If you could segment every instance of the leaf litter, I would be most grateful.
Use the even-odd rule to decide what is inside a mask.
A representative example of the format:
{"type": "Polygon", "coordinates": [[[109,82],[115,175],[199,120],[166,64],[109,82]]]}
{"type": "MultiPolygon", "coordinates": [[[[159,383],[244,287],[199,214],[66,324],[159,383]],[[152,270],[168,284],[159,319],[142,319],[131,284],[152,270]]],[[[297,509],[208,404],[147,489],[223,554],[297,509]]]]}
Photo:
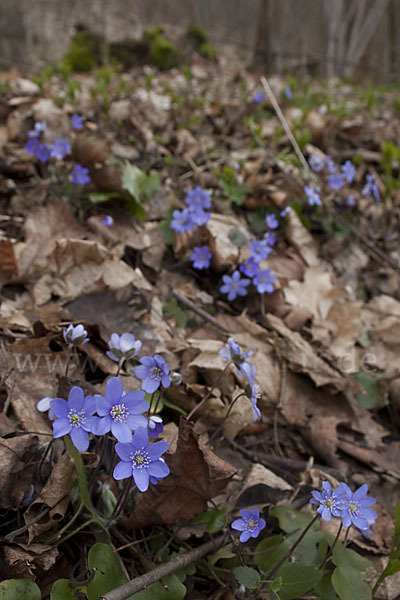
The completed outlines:
{"type": "MultiPolygon", "coordinates": [[[[3,576],[26,578],[40,583],[52,577],[60,564],[67,573],[72,567],[71,546],[94,538],[87,530],[59,546],[56,533],[72,513],[76,483],[71,461],[51,440],[51,423],[35,406],[45,396],[55,397],[68,360],[61,333],[66,322],[83,323],[90,331],[90,342],[77,349],[78,362],[71,362],[70,377],[85,378],[96,394],[104,391],[106,380],[116,374],[116,365],[104,355],[111,333],[132,332],[148,354],[162,353],[173,371],[181,372],[183,382],[164,391],[163,404],[167,425],[162,437],[172,444],[165,460],[172,474],[140,496],[130,514],[120,516],[115,543],[129,543],[131,531],[176,531],[189,525],[192,519],[217,503],[232,503],[246,496],[251,505],[287,504],[294,492],[300,505],[307,505],[310,490],[334,472],[354,482],[367,480],[386,511],[377,536],[366,541],[352,533],[351,541],[381,556],[389,553],[390,519],[399,489],[400,333],[398,187],[386,197],[385,209],[360,194],[364,174],[372,164],[381,194],[389,177],[375,168],[382,160],[381,141],[397,139],[382,127],[377,109],[375,118],[333,118],[318,107],[310,109],[304,121],[312,143],[302,144],[307,154],[333,155],[338,163],[357,154],[364,158],[356,173],[358,205],[334,224],[346,198],[339,193],[333,200],[333,214],[296,209],[303,197],[304,176],[269,105],[259,110],[235,88],[231,96],[207,81],[234,82],[234,66],[208,63],[192,66],[191,99],[179,72],[152,73],[152,90],[148,94],[145,69],[135,68],[124,75],[136,90],[125,99],[111,98],[105,136],[104,111],[85,91],[93,82],[93,75],[82,76],[81,90],[74,100],[74,109],[88,115],[87,132],[74,135],[71,159],[89,169],[91,195],[60,187],[46,165],[37,165],[23,147],[32,122],[46,120],[45,141],[69,135],[70,105],[58,106],[54,95],[63,82],[55,75],[41,96],[17,77],[2,96],[8,112],[0,126],[7,180],[2,181],[0,260],[2,350],[0,443],[1,471],[0,506],[6,515],[2,529],[3,576]],[[264,263],[277,277],[274,293],[266,295],[262,312],[257,294],[229,302],[219,291],[222,276],[251,255],[246,246],[258,234],[265,212],[280,213],[289,202],[294,206],[281,222],[275,247],[264,263]],[[229,331],[243,349],[253,351],[260,393],[261,423],[254,423],[249,400],[242,398],[225,419],[230,400],[240,392],[243,381],[232,368],[218,384],[225,365],[218,353],[229,331]],[[168,225],[173,210],[183,210],[183,192],[200,185],[212,191],[211,219],[196,230],[173,235],[168,225]],[[208,274],[193,269],[188,258],[194,246],[209,246],[213,256],[208,274]],[[183,418],[217,382],[207,402],[197,415],[194,426],[183,418]],[[368,408],[356,399],[370,391],[367,385],[377,373],[381,378],[368,408]],[[282,466],[275,469],[257,461],[261,453],[282,466]],[[186,101],[179,108],[166,87],[186,101]],[[355,215],[356,237],[345,226],[355,215]],[[110,228],[101,224],[108,213],[114,217],[110,228]],[[192,99],[204,95],[204,103],[197,109],[192,99]],[[293,463],[305,465],[293,478],[293,463]],[[311,456],[319,468],[306,467],[311,456]]],[[[112,488],[111,467],[93,467],[95,495],[112,488]]],[[[307,110],[286,105],[284,114],[295,130],[307,110]]],[[[121,374],[130,390],[140,386],[129,363],[121,374]]],[[[332,101],[342,107],[347,91],[330,89],[332,101]]],[[[59,176],[68,185],[68,160],[60,165],[59,176]]],[[[258,81],[248,72],[241,76],[256,87],[258,81]]],[[[399,116],[394,116],[393,130],[399,131],[399,116]]],[[[281,89],[284,82],[277,77],[273,84],[281,89]]]]}

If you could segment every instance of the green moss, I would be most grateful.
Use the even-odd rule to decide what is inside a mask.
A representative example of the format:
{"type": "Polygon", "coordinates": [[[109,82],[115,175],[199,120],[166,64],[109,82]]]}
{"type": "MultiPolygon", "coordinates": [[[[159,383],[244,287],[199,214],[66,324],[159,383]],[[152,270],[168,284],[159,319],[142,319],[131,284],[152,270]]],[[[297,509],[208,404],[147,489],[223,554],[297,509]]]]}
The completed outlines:
{"type": "Polygon", "coordinates": [[[76,33],[72,39],[70,46],[63,58],[60,64],[65,68],[73,72],[86,72],[92,70],[96,65],[96,60],[95,56],[96,52],[96,43],[93,35],[88,30],[83,30],[76,33]]]}
{"type": "Polygon", "coordinates": [[[192,26],[187,29],[186,37],[196,51],[201,55],[206,58],[211,59],[215,58],[218,54],[217,50],[213,44],[209,40],[208,35],[205,30],[197,26],[192,26]]]}
{"type": "Polygon", "coordinates": [[[179,64],[181,58],[179,49],[165,38],[162,33],[154,36],[150,43],[149,52],[149,62],[161,70],[167,70],[176,66],[179,64]]]}

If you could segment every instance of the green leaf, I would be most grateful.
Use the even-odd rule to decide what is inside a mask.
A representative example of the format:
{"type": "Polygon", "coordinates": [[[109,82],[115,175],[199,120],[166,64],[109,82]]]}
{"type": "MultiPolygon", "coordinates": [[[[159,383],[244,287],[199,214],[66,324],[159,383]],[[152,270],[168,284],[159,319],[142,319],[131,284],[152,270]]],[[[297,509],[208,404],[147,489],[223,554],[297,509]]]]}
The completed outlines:
{"type": "Polygon", "coordinates": [[[144,590],[132,595],[129,600],[181,600],[187,595],[187,588],[180,582],[178,577],[174,574],[172,574],[162,579],[162,582],[157,582],[149,586],[144,590]]]}
{"type": "Polygon", "coordinates": [[[101,505],[101,510],[103,514],[107,517],[111,517],[117,503],[117,500],[112,490],[107,485],[102,488],[100,499],[101,505]]]}
{"type": "Polygon", "coordinates": [[[88,565],[90,570],[97,569],[93,579],[88,583],[87,588],[88,600],[97,600],[106,593],[126,583],[127,579],[123,573],[117,556],[108,544],[100,543],[96,543],[90,550],[88,556],[88,565]]]}
{"type": "Polygon", "coordinates": [[[363,389],[363,392],[355,395],[358,401],[365,409],[375,409],[385,407],[388,403],[388,399],[382,396],[380,390],[379,381],[384,376],[361,371],[355,374],[355,378],[361,385],[363,389]]]}
{"type": "Polygon", "coordinates": [[[185,327],[187,323],[187,317],[184,311],[180,307],[177,302],[176,298],[172,297],[167,303],[163,305],[163,313],[169,316],[174,318],[179,326],[185,327]]]}
{"type": "Polygon", "coordinates": [[[233,228],[229,230],[228,237],[232,244],[235,246],[239,248],[243,246],[248,242],[247,238],[242,231],[236,228],[233,228]]]}
{"type": "Polygon", "coordinates": [[[147,214],[143,207],[132,197],[125,201],[126,210],[127,209],[131,215],[141,220],[145,220],[147,216],[147,214]]]}
{"type": "Polygon", "coordinates": [[[233,551],[233,547],[232,544],[227,544],[229,545],[224,546],[214,553],[209,555],[207,561],[210,566],[213,566],[220,560],[233,558],[237,554],[233,551]]]}
{"type": "Polygon", "coordinates": [[[315,591],[317,594],[319,600],[338,600],[338,597],[332,585],[331,578],[331,573],[327,573],[315,587],[315,591]]]}
{"type": "Polygon", "coordinates": [[[118,193],[116,192],[111,192],[109,193],[92,193],[88,194],[88,198],[91,202],[95,204],[104,203],[116,198],[120,197],[118,193]]]}
{"type": "Polygon", "coordinates": [[[283,584],[283,582],[282,577],[278,577],[272,581],[269,585],[269,587],[270,591],[275,593],[279,592],[283,584]]]}
{"type": "Polygon", "coordinates": [[[226,506],[221,509],[214,508],[199,514],[193,520],[194,523],[207,523],[206,532],[209,533],[216,533],[226,525],[226,515],[230,507],[226,506]]]}
{"type": "Polygon", "coordinates": [[[61,579],[56,581],[55,581],[52,587],[50,597],[51,600],[77,600],[78,597],[75,592],[76,588],[75,589],[71,588],[69,580],[65,579],[61,579]]]}
{"type": "Polygon", "coordinates": [[[159,226],[158,224],[158,229],[161,233],[163,237],[164,242],[168,245],[172,245],[174,240],[174,236],[172,231],[170,227],[170,223],[172,216],[173,209],[169,209],[167,212],[166,218],[160,221],[159,226]]]}
{"type": "Polygon", "coordinates": [[[259,573],[255,569],[245,566],[239,566],[234,569],[234,573],[237,580],[239,584],[244,586],[247,589],[256,589],[258,586],[261,580],[259,573]]]}
{"type": "Polygon", "coordinates": [[[293,600],[316,586],[322,577],[322,573],[315,567],[305,563],[297,562],[295,563],[287,564],[282,567],[279,572],[279,576],[282,577],[283,583],[279,591],[279,595],[282,600],[293,600]]]}
{"type": "Polygon", "coordinates": [[[344,567],[336,567],[332,575],[332,584],[336,592],[341,600],[370,600],[372,597],[372,593],[370,588],[367,584],[361,577],[358,571],[354,569],[347,569],[344,567]]]}
{"type": "Polygon", "coordinates": [[[143,182],[143,176],[145,175],[141,169],[134,165],[132,165],[128,162],[125,162],[123,167],[122,180],[122,185],[123,189],[127,190],[130,194],[136,201],[136,202],[140,203],[141,199],[140,194],[141,186],[143,182]]]}
{"type": "Polygon", "coordinates": [[[263,540],[257,545],[254,560],[255,564],[263,571],[269,571],[279,562],[288,551],[290,547],[290,543],[288,540],[284,540],[282,534],[270,537],[263,540]]]}
{"type": "MultiPolygon", "coordinates": [[[[319,530],[319,523],[317,520],[312,526],[295,550],[293,554],[296,560],[305,562],[317,565],[322,561],[327,551],[327,542],[333,541],[334,537],[327,532],[319,530]]],[[[282,506],[271,509],[271,514],[279,519],[279,523],[282,530],[288,534],[287,538],[289,541],[290,545],[296,540],[311,521],[313,517],[308,514],[286,507],[282,506]]]]}
{"type": "Polygon", "coordinates": [[[0,600],[41,600],[41,593],[39,587],[32,581],[24,579],[11,579],[7,580],[3,580],[0,584],[0,600]]]}
{"type": "Polygon", "coordinates": [[[345,568],[347,570],[351,570],[359,572],[367,571],[369,569],[373,568],[371,561],[352,550],[344,547],[344,546],[341,542],[337,542],[333,550],[332,559],[336,566],[345,568]]]}

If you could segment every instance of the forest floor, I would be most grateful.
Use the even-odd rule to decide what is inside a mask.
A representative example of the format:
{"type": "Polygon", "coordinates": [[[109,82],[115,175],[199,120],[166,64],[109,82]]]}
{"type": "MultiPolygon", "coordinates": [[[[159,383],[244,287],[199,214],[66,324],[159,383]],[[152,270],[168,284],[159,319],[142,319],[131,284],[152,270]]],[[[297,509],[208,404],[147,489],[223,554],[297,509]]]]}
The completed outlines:
{"type": "MultiPolygon", "coordinates": [[[[117,575],[109,589],[148,572],[182,552],[199,548],[245,508],[258,507],[267,524],[259,540],[286,530],[278,509],[285,506],[312,516],[311,493],[327,480],[334,486],[344,480],[353,490],[365,483],[377,503],[373,534],[365,537],[354,527],[347,532],[347,544],[372,562],[376,576],[384,568],[392,545],[394,513],[400,490],[400,112],[399,86],[363,87],[337,80],[323,82],[273,77],[268,81],[305,159],[321,171],[311,171],[298,156],[258,75],[222,58],[214,62],[197,60],[185,68],[161,72],[146,67],[124,72],[110,67],[64,79],[56,74],[40,80],[40,86],[14,72],[0,72],[0,281],[1,285],[0,522],[1,577],[35,581],[46,599],[55,580],[73,578],[75,587],[52,593],[51,598],[101,597],[89,585],[94,576],[88,554],[100,535],[81,515],[67,528],[78,506],[75,469],[61,439],[53,441],[52,421],[35,407],[42,398],[67,397],[71,386],[79,386],[89,395],[104,394],[108,378],[117,376],[118,365],[105,354],[111,334],[129,332],[142,342],[141,354],[125,363],[119,374],[126,392],[142,388],[134,370],[141,356],[162,355],[171,371],[181,374],[181,382],[164,390],[156,408],[165,425],[159,438],[170,443],[166,458],[171,474],[143,494],[131,493],[118,517],[109,520],[108,543],[117,557],[117,575]],[[276,277],[266,294],[250,283],[244,295],[230,299],[219,288],[250,255],[248,244],[267,235],[269,251],[261,267],[276,277]],[[249,360],[256,368],[261,419],[254,420],[251,401],[244,396],[227,409],[244,388],[243,377],[218,354],[230,337],[253,355],[249,360]],[[209,221],[179,234],[170,227],[173,210],[184,210],[188,192],[199,186],[210,193],[209,221]],[[36,123],[47,123],[37,139],[49,148],[56,139],[67,140],[71,151],[43,162],[25,148],[36,123]],[[70,323],[84,325],[90,340],[69,353],[62,332],[70,323]],[[207,245],[212,256],[208,268],[193,268],[192,249],[207,245]],[[72,181],[71,174],[78,163],[91,180],[83,185],[72,181]],[[304,187],[319,189],[320,205],[309,205],[304,187]],[[347,160],[354,164],[354,178],[340,175],[347,160]],[[69,118],[76,113],[84,120],[81,129],[74,129],[69,118]],[[185,417],[208,395],[190,423],[185,417]]],[[[134,598],[244,598],[229,564],[239,564],[233,538],[221,550],[172,576],[154,596],[142,592],[134,598]]],[[[112,477],[114,462],[111,438],[93,439],[83,457],[90,483],[93,505],[104,518],[111,515],[122,486],[112,477]]],[[[396,574],[382,583],[376,598],[395,600],[400,583],[396,574]]],[[[245,597],[278,598],[263,588],[245,597]]],[[[335,520],[321,524],[326,531],[336,534],[335,520]]]]}

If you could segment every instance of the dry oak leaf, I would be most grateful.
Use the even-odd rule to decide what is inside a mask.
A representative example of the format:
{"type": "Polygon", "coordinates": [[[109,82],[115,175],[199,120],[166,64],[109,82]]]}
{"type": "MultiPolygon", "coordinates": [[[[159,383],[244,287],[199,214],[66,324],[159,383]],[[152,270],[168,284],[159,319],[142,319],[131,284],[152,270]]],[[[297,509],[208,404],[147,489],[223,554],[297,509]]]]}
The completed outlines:
{"type": "Polygon", "coordinates": [[[74,483],[76,479],[74,464],[68,453],[64,453],[61,457],[52,470],[51,474],[40,494],[28,508],[24,513],[24,517],[26,524],[30,523],[44,510],[49,509],[46,515],[28,528],[29,534],[29,543],[37,536],[59,524],[65,514],[71,497],[74,492],[74,483]]]}
{"type": "Polygon", "coordinates": [[[97,291],[104,288],[120,289],[132,283],[140,289],[147,289],[151,287],[139,269],[134,270],[121,260],[114,256],[103,246],[96,242],[76,239],[62,239],[57,241],[54,250],[49,258],[49,270],[51,274],[48,278],[47,284],[51,293],[59,296],[64,300],[71,300],[77,297],[83,292],[88,293],[97,291]]]}
{"type": "Polygon", "coordinates": [[[183,520],[191,519],[201,512],[207,509],[207,501],[223,491],[230,481],[236,470],[232,465],[215,455],[193,431],[193,425],[182,417],[180,422],[176,453],[164,455],[170,470],[169,476],[159,482],[158,486],[151,486],[147,492],[141,494],[132,514],[124,523],[127,527],[134,529],[156,523],[164,523],[168,525],[172,525],[183,520]]]}
{"type": "Polygon", "coordinates": [[[320,263],[317,254],[317,249],[316,244],[312,236],[304,226],[295,211],[291,210],[286,217],[286,237],[288,241],[297,251],[308,266],[318,266],[320,263]]]}

